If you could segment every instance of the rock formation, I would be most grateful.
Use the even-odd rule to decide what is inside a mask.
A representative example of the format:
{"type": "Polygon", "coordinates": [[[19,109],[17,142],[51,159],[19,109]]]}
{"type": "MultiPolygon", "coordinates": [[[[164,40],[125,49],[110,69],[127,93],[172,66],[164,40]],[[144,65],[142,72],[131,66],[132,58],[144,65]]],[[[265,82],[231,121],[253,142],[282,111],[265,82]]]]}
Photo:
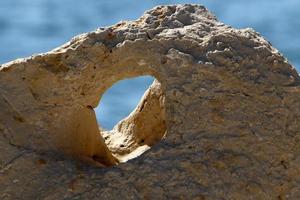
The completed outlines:
{"type": "Polygon", "coordinates": [[[0,68],[0,199],[193,199],[300,199],[300,78],[297,72],[279,52],[267,41],[252,29],[235,29],[220,22],[201,5],[175,5],[171,6],[160,6],[148,11],[136,21],[121,22],[115,25],[77,36],[64,45],[49,52],[4,64],[0,68]],[[103,93],[118,80],[141,75],[152,75],[157,79],[146,93],[137,108],[111,131],[99,130],[93,109],[97,106],[103,93]]]}

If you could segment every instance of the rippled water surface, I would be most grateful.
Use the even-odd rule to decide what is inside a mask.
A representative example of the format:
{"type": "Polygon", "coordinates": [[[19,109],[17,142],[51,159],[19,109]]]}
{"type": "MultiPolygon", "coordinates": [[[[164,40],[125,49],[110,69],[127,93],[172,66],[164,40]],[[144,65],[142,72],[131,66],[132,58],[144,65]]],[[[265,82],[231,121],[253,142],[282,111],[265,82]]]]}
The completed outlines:
{"type": "MultiPolygon", "coordinates": [[[[84,1],[64,0],[0,0],[0,63],[4,63],[19,57],[26,57],[32,54],[48,51],[64,43],[77,34],[93,30],[99,27],[106,26],[119,22],[117,21],[135,19],[142,15],[144,11],[156,5],[164,4],[185,3],[196,3],[205,5],[211,11],[223,22],[237,28],[251,27],[262,34],[266,38],[287,57],[292,64],[299,70],[300,68],[300,39],[299,35],[300,29],[300,0],[294,0],[277,1],[271,0],[214,0],[192,1],[158,0],[150,0],[146,1],[134,0],[109,0],[105,1],[101,0],[88,0],[84,1]]],[[[97,114],[102,115],[101,123],[105,128],[109,128],[133,109],[146,88],[150,84],[152,79],[149,77],[144,77],[130,82],[123,81],[112,89],[105,97],[101,103],[101,108],[97,108],[97,114]]]]}

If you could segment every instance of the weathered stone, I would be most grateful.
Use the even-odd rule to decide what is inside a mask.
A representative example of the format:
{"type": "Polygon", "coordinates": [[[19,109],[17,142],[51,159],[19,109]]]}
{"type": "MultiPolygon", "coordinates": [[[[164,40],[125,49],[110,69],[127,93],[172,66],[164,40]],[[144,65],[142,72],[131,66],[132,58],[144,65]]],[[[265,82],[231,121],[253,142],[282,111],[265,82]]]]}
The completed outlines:
{"type": "Polygon", "coordinates": [[[187,199],[300,199],[300,78],[297,72],[277,50],[268,42],[252,29],[237,30],[220,22],[201,5],[177,5],[173,6],[160,6],[146,12],[140,19],[130,22],[124,22],[76,37],[64,45],[50,52],[3,64],[0,69],[0,199],[187,199]],[[101,95],[112,85],[119,80],[141,75],[152,75],[157,79],[147,92],[134,112],[109,132],[99,131],[93,109],[98,105],[101,95]],[[98,166],[116,166],[104,168],[94,167],[71,159],[71,155],[98,166]],[[154,146],[142,155],[125,163],[118,164],[138,155],[154,146]]]}

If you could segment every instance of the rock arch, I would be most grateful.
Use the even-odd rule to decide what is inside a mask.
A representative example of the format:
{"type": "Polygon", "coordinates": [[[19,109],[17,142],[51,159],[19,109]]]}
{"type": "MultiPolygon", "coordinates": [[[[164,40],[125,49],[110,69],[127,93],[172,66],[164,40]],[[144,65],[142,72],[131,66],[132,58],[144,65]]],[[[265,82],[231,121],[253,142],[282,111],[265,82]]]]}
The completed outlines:
{"type": "MultiPolygon", "coordinates": [[[[176,5],[172,6],[160,6],[146,12],[140,19],[130,22],[121,22],[116,25],[78,36],[66,44],[48,53],[14,61],[0,66],[0,123],[2,159],[5,164],[3,170],[10,171],[2,178],[5,182],[20,175],[23,185],[32,180],[31,176],[38,177],[31,188],[5,186],[4,191],[17,191],[22,188],[24,198],[40,198],[57,199],[64,195],[71,198],[75,196],[91,199],[101,198],[110,199],[133,195],[127,198],[152,198],[159,199],[170,198],[235,199],[246,198],[261,199],[289,197],[296,200],[299,196],[299,180],[300,80],[298,73],[278,51],[267,41],[252,29],[235,29],[220,22],[202,6],[194,5],[176,5]],[[99,101],[99,95],[117,80],[140,75],[153,75],[162,85],[155,83],[145,99],[156,102],[159,111],[164,110],[164,114],[158,113],[159,122],[164,122],[168,137],[142,156],[124,165],[117,166],[112,169],[83,171],[84,176],[92,172],[95,177],[83,177],[73,171],[71,173],[50,155],[47,158],[46,170],[29,171],[30,167],[36,167],[34,161],[44,152],[62,151],[82,157],[93,158],[107,165],[113,165],[116,161],[110,152],[125,153],[106,144],[100,134],[95,134],[96,122],[92,109],[99,101]],[[52,181],[59,177],[64,181],[59,187],[52,183],[40,184],[46,177],[52,181]],[[71,193],[66,188],[74,175],[77,179],[71,193]],[[24,165],[16,165],[20,160],[27,161],[24,165]],[[81,189],[82,184],[87,184],[88,190],[81,189]],[[35,188],[45,192],[36,195],[35,188]],[[29,157],[19,153],[29,151],[29,157]],[[26,171],[26,174],[18,174],[18,170],[26,171]]],[[[118,125],[119,130],[127,132],[124,123],[136,125],[135,117],[143,120],[142,113],[138,112],[118,125]]],[[[135,134],[138,142],[141,138],[139,128],[134,126],[129,130],[135,134]]],[[[70,168],[74,169],[71,161],[66,158],[62,162],[70,168]]],[[[8,192],[9,197],[18,197],[17,192],[8,192]]],[[[158,131],[160,138],[163,131],[158,131]]],[[[151,137],[151,130],[147,136],[151,137]]]]}

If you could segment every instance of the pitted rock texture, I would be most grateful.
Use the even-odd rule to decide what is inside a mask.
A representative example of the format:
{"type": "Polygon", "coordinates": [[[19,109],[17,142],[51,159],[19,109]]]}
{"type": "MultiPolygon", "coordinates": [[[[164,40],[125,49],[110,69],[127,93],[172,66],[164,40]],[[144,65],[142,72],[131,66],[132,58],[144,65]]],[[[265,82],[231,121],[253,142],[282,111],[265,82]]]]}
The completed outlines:
{"type": "Polygon", "coordinates": [[[235,29],[220,22],[201,5],[176,5],[172,6],[160,6],[148,11],[139,20],[120,23],[75,37],[69,42],[53,51],[0,65],[0,199],[198,199],[300,199],[300,78],[297,72],[279,52],[267,41],[252,29],[235,29]],[[134,112],[118,124],[110,133],[99,130],[93,109],[98,103],[105,90],[119,80],[141,75],[152,75],[157,79],[147,92],[134,112]],[[138,158],[119,164],[152,147],[138,158]],[[98,166],[87,165],[87,162],[98,166]]]}

